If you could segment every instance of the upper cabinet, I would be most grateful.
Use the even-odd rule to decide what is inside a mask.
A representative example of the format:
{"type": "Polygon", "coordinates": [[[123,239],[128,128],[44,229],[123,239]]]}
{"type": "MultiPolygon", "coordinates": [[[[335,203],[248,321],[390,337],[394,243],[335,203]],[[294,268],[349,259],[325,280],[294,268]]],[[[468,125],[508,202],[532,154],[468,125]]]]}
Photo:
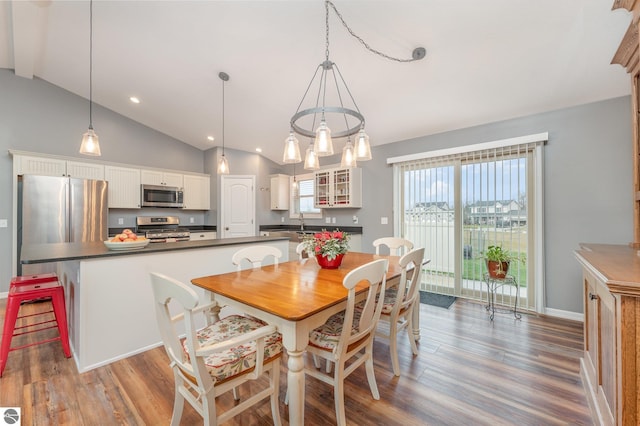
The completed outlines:
{"type": "Polygon", "coordinates": [[[27,174],[33,174],[51,176],[63,176],[87,179],[104,180],[104,166],[100,164],[52,158],[24,156],[20,155],[15,157],[14,162],[16,170],[16,174],[20,175],[27,174]]]}
{"type": "Polygon", "coordinates": [[[270,176],[270,195],[271,199],[270,206],[271,210],[289,210],[289,175],[279,174],[270,176]]]}
{"type": "Polygon", "coordinates": [[[145,169],[141,169],[141,183],[144,184],[175,187],[182,188],[184,187],[183,175],[178,173],[167,172],[155,170],[145,169]]]}
{"type": "Polygon", "coordinates": [[[140,208],[140,174],[140,169],[111,166],[105,166],[105,178],[108,182],[108,202],[109,208],[130,208],[135,209],[140,208]]]}
{"type": "Polygon", "coordinates": [[[185,174],[166,170],[141,168],[109,163],[77,161],[61,157],[42,155],[18,151],[10,151],[13,157],[15,175],[32,174],[54,176],[64,176],[108,181],[109,208],[136,209],[141,208],[141,184],[156,185],[181,188],[184,194],[184,209],[191,210],[210,210],[210,176],[202,174],[185,174]]]}
{"type": "Polygon", "coordinates": [[[184,182],[183,193],[184,209],[189,210],[210,210],[210,177],[207,175],[184,175],[183,178],[184,182]]]}
{"type": "Polygon", "coordinates": [[[330,169],[314,172],[315,184],[315,199],[314,204],[316,208],[362,208],[362,192],[361,188],[362,180],[362,171],[358,168],[340,168],[338,169],[330,169]]]}

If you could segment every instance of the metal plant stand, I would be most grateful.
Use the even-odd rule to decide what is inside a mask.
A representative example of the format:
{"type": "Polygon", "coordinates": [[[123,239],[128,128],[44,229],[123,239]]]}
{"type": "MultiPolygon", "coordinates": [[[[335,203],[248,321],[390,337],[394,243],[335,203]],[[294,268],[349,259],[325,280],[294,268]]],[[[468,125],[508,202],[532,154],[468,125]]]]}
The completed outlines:
{"type": "Polygon", "coordinates": [[[497,289],[502,287],[505,285],[511,285],[515,287],[516,291],[514,307],[512,311],[516,319],[521,319],[521,314],[517,312],[519,289],[517,282],[514,276],[510,275],[506,275],[505,278],[497,278],[491,277],[488,273],[484,273],[484,280],[488,288],[487,298],[488,296],[488,303],[485,309],[490,312],[490,320],[493,321],[496,310],[495,301],[497,289]]]}

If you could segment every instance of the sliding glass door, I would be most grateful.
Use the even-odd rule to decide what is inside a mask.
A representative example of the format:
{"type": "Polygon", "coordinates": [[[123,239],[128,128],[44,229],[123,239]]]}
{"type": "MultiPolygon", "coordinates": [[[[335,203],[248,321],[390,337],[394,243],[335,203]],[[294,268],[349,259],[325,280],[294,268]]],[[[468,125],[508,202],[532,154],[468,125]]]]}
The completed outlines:
{"type": "Polygon", "coordinates": [[[534,269],[531,261],[535,252],[531,236],[536,226],[533,211],[529,208],[535,203],[536,168],[534,164],[536,143],[426,158],[396,164],[397,215],[399,236],[411,240],[416,247],[426,247],[426,257],[430,259],[423,274],[422,290],[476,299],[486,299],[486,286],[484,277],[487,270],[482,254],[490,245],[499,246],[522,258],[523,262],[512,262],[509,271],[518,286],[506,285],[499,289],[497,303],[511,304],[518,290],[520,307],[535,309],[534,269]]]}

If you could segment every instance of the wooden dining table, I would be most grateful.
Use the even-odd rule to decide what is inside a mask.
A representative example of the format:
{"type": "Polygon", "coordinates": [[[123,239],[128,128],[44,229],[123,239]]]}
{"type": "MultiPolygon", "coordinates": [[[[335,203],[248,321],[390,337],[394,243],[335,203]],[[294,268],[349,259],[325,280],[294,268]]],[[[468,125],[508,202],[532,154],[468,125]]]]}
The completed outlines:
{"type": "MultiPolygon", "coordinates": [[[[194,285],[204,289],[219,306],[227,305],[277,326],[288,354],[289,424],[294,425],[304,425],[305,386],[304,363],[303,354],[308,343],[310,331],[324,323],[332,315],[346,308],[347,291],[342,284],[344,278],[351,270],[377,259],[389,259],[387,282],[400,276],[399,257],[350,252],[344,256],[341,266],[337,269],[322,269],[313,258],[292,261],[229,273],[195,278],[191,280],[194,285]]],[[[364,293],[368,285],[363,282],[356,287],[358,293],[364,293]]]]}

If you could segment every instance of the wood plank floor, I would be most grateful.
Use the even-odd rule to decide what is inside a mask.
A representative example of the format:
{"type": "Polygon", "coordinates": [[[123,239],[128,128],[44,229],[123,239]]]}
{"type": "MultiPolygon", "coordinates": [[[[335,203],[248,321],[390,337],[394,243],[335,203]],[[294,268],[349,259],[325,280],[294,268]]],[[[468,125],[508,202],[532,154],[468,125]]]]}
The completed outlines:
{"type": "MultiPolygon", "coordinates": [[[[404,335],[399,346],[402,377],[393,377],[387,343],[379,338],[375,344],[376,377],[381,396],[379,401],[372,400],[363,368],[347,377],[346,390],[347,423],[357,425],[584,425],[592,423],[579,373],[579,359],[582,353],[582,323],[526,314],[518,321],[508,314],[497,314],[494,322],[490,321],[483,305],[459,299],[448,309],[421,305],[421,329],[420,354],[414,358],[404,335]]],[[[173,379],[164,350],[160,347],[79,375],[73,360],[64,358],[59,341],[11,352],[0,385],[0,407],[19,406],[22,410],[22,425],[167,425],[171,417],[173,398],[173,379]]],[[[305,417],[307,425],[335,424],[333,393],[329,385],[307,377],[305,417]]],[[[268,400],[252,409],[234,418],[229,424],[244,425],[272,424],[268,400]]],[[[186,403],[181,425],[200,424],[202,418],[186,403]]],[[[218,399],[220,410],[234,403],[229,394],[218,399]]],[[[281,401],[286,393],[286,363],[283,359],[281,401]]],[[[281,402],[283,424],[288,425],[288,408],[281,402]]],[[[6,300],[0,300],[0,314],[3,319],[6,300]]],[[[42,308],[35,305],[25,305],[26,309],[42,308]]],[[[241,397],[250,388],[240,388],[241,397]]],[[[24,341],[33,337],[22,337],[14,339],[24,341]]]]}

